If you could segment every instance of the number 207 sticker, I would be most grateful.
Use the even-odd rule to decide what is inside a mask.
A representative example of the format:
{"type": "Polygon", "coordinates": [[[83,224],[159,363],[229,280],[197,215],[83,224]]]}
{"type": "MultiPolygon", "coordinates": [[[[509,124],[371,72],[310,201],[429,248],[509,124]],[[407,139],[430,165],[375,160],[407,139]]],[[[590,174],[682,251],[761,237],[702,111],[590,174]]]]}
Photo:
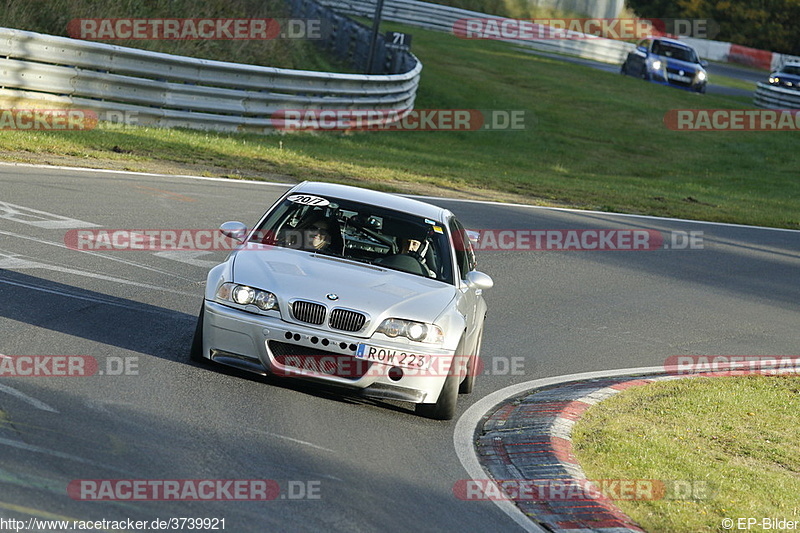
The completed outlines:
{"type": "Polygon", "coordinates": [[[324,198],[311,195],[296,194],[288,197],[287,199],[292,202],[303,205],[316,206],[323,207],[329,205],[329,201],[324,198]]]}

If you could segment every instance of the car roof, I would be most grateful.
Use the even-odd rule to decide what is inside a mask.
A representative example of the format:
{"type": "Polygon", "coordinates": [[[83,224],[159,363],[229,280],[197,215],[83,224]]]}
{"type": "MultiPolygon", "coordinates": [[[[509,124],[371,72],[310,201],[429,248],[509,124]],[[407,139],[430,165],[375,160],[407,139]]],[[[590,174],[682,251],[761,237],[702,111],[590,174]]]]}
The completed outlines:
{"type": "Polygon", "coordinates": [[[383,192],[345,185],[321,182],[306,181],[299,184],[291,189],[291,193],[301,192],[324,197],[332,197],[356,201],[431,219],[442,222],[451,214],[449,210],[424,202],[383,192]]]}
{"type": "MultiPolygon", "coordinates": [[[[789,67],[795,67],[800,68],[800,61],[796,60],[790,60],[783,64],[778,67],[774,68],[771,72],[771,74],[782,72],[784,68],[789,67]]],[[[789,74],[789,76],[796,76],[796,74],[789,74]]]]}
{"type": "Polygon", "coordinates": [[[693,47],[685,43],[675,39],[662,37],[654,37],[653,40],[661,41],[670,44],[694,50],[693,47]]]}

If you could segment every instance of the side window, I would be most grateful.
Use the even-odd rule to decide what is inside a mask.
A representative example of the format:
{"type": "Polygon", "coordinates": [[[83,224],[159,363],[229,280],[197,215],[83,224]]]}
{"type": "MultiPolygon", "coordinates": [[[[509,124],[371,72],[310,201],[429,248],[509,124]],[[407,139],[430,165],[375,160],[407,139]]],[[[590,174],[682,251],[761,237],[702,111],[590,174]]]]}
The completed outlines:
{"type": "Polygon", "coordinates": [[[460,279],[465,279],[468,272],[475,269],[476,263],[475,255],[471,243],[465,230],[461,224],[453,218],[450,222],[450,231],[452,236],[455,249],[457,265],[459,269],[460,279]]]}

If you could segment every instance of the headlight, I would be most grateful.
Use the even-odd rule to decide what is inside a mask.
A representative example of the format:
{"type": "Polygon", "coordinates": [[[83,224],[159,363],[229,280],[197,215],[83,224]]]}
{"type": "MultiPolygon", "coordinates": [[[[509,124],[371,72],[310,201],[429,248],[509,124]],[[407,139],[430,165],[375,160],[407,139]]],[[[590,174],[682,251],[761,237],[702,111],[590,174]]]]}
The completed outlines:
{"type": "Polygon", "coordinates": [[[396,319],[387,319],[379,326],[378,331],[383,333],[388,336],[393,338],[404,333],[406,322],[396,319]]]}
{"type": "Polygon", "coordinates": [[[652,62],[652,68],[655,70],[661,70],[662,66],[662,62],[660,60],[656,60],[652,62]]]}
{"type": "Polygon", "coordinates": [[[698,81],[705,81],[707,77],[706,72],[702,71],[698,71],[697,76],[698,81]]]}
{"type": "Polygon", "coordinates": [[[779,78],[775,77],[769,77],[769,83],[772,84],[776,84],[779,82],[779,78]]]}
{"type": "Polygon", "coordinates": [[[440,344],[444,342],[444,334],[440,327],[432,324],[427,324],[419,322],[399,319],[395,318],[390,318],[383,321],[377,329],[377,331],[389,337],[403,336],[413,341],[440,344]]]}
{"type": "Polygon", "coordinates": [[[232,292],[232,297],[233,301],[241,305],[246,305],[252,303],[255,297],[255,290],[249,287],[243,286],[236,286],[232,292]]]}
{"type": "Polygon", "coordinates": [[[255,305],[261,309],[265,311],[278,308],[277,299],[274,294],[264,291],[258,291],[254,300],[255,305]]]}
{"type": "Polygon", "coordinates": [[[217,299],[242,305],[247,305],[252,304],[263,311],[278,310],[277,298],[273,293],[238,284],[228,282],[221,285],[218,289],[216,295],[217,299]]]}
{"type": "Polygon", "coordinates": [[[409,339],[416,341],[421,341],[426,338],[428,329],[426,325],[421,323],[409,323],[406,328],[406,334],[409,339]]]}

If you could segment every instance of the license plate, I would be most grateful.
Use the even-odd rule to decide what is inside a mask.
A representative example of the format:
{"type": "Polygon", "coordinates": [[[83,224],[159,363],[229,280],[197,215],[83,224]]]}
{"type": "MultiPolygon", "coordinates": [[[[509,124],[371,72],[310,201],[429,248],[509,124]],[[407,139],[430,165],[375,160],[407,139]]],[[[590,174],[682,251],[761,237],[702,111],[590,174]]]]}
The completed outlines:
{"type": "Polygon", "coordinates": [[[357,358],[389,365],[409,368],[424,369],[429,366],[430,355],[422,354],[400,350],[376,347],[364,344],[359,344],[355,355],[357,358]]]}
{"type": "Polygon", "coordinates": [[[668,74],[668,78],[675,81],[679,81],[681,82],[688,83],[692,81],[692,78],[687,76],[682,76],[675,74],[670,74],[672,73],[668,74]]]}

